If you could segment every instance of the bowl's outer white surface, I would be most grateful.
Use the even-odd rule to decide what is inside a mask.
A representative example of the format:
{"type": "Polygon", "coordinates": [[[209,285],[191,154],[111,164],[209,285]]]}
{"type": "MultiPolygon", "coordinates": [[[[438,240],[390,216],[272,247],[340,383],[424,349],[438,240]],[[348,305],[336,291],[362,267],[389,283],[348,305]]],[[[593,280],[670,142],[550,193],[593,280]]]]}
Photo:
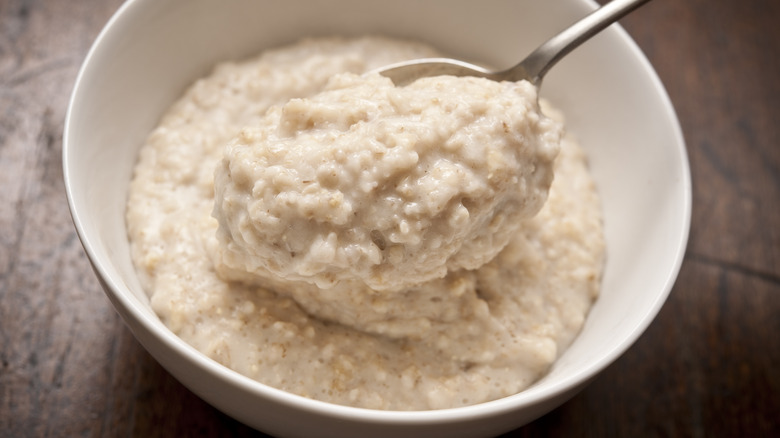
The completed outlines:
{"type": "Polygon", "coordinates": [[[297,397],[251,381],[206,358],[171,333],[153,313],[135,275],[129,254],[124,218],[126,191],[139,147],[162,113],[192,80],[207,73],[215,62],[249,56],[263,49],[295,41],[301,36],[381,34],[422,39],[453,55],[502,67],[511,65],[552,34],[596,6],[589,0],[534,1],[530,0],[453,1],[277,0],[131,0],[118,11],[97,39],[79,74],[66,121],[63,156],[66,188],[77,232],[109,298],[141,343],[170,372],[201,397],[237,419],[274,435],[296,436],[490,436],[515,428],[540,416],[565,401],[631,345],[652,320],[667,297],[679,269],[688,236],[691,196],[688,162],[678,122],[665,90],[641,52],[619,27],[610,28],[561,61],[546,78],[542,92],[567,114],[569,127],[587,148],[604,203],[608,258],[602,295],[595,305],[580,336],[543,379],[521,394],[472,407],[430,412],[381,412],[342,407],[297,397]]]}

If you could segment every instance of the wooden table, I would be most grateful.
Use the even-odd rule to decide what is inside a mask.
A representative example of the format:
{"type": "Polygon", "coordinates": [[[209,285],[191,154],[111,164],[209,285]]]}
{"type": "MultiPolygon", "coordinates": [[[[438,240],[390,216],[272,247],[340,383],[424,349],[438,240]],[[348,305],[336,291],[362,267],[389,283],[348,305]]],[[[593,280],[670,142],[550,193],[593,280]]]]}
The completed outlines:
{"type": "MultiPolygon", "coordinates": [[[[658,71],[678,111],[688,145],[694,184],[694,204],[690,242],[678,281],[660,315],[639,341],[580,394],[558,409],[508,436],[644,436],[739,437],[780,436],[780,193],[780,2],[776,0],[656,0],[622,22],[658,71]]],[[[66,105],[78,67],[101,27],[120,4],[120,0],[0,0],[0,436],[257,436],[261,435],[215,410],[179,384],[141,348],[111,308],[92,273],[73,228],[64,196],[61,166],[61,138],[66,105]]]]}

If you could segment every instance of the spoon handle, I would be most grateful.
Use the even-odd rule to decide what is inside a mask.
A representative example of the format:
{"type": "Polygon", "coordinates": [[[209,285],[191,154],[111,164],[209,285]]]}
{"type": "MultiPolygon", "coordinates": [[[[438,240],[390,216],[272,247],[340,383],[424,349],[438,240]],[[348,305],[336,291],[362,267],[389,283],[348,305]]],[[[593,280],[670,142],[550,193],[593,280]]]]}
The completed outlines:
{"type": "Polygon", "coordinates": [[[613,0],[594,11],[563,31],[546,41],[521,62],[507,71],[510,77],[516,76],[517,80],[529,77],[531,82],[538,86],[547,71],[556,64],[559,60],[581,44],[602,30],[649,0],[613,0]]]}

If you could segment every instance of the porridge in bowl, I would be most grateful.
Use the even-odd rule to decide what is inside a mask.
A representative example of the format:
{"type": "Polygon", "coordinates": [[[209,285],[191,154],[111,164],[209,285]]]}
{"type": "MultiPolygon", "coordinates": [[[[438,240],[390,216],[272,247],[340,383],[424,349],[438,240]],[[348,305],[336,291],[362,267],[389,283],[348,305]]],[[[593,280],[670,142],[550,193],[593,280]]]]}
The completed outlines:
{"type": "Polygon", "coordinates": [[[543,102],[540,110],[535,88],[526,83],[500,83],[470,78],[430,78],[402,88],[363,72],[400,60],[438,55],[420,44],[368,37],[353,39],[314,39],[266,52],[248,61],[218,65],[211,75],[194,83],[163,117],[142,148],[130,188],[126,219],[134,263],[156,313],[173,332],[215,361],[263,383],[306,397],[349,406],[393,410],[427,410],[470,405],[517,393],[541,377],[577,334],[600,287],[604,248],[599,198],[587,169],[585,153],[569,135],[562,135],[562,117],[543,102]]]}

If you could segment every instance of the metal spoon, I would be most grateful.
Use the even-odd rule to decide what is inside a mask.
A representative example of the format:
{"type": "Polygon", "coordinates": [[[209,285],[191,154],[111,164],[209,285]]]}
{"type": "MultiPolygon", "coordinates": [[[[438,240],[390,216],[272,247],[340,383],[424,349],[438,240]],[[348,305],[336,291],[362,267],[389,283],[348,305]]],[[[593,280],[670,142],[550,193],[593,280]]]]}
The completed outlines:
{"type": "Polygon", "coordinates": [[[649,0],[613,0],[578,21],[541,45],[518,64],[506,70],[495,72],[482,67],[458,60],[445,58],[429,58],[413,60],[389,65],[373,71],[391,79],[397,85],[401,86],[423,77],[445,75],[482,77],[498,81],[514,81],[527,80],[539,88],[546,72],[568,53],[599,32],[649,0]]]}

